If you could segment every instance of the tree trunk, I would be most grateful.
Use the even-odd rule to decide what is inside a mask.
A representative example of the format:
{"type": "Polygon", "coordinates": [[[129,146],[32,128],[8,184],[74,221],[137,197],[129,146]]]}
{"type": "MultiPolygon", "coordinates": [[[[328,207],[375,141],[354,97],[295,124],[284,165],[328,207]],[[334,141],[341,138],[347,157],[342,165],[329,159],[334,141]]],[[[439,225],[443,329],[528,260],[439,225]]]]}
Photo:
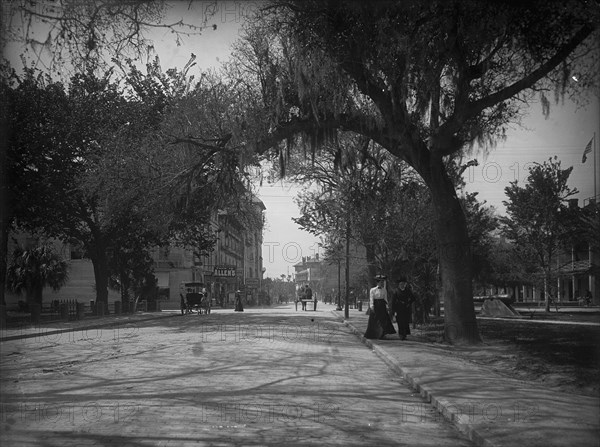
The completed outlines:
{"type": "Polygon", "coordinates": [[[106,264],[106,259],[101,256],[92,258],[92,263],[93,263],[95,279],[96,291],[96,302],[108,303],[108,270],[106,264]]]}
{"type": "MultiPolygon", "coordinates": [[[[1,216],[0,217],[0,253],[3,253],[0,257],[0,304],[6,305],[5,299],[6,281],[7,270],[8,244],[8,235],[9,229],[8,222],[5,222],[6,217],[4,211],[0,211],[1,216]]],[[[2,208],[3,204],[0,204],[0,208],[2,208]]],[[[2,200],[0,197],[0,203],[2,200]]],[[[0,196],[2,193],[0,191],[0,196]]],[[[1,185],[0,189],[2,189],[1,185]]]]}
{"type": "Polygon", "coordinates": [[[442,293],[444,304],[445,337],[448,342],[459,344],[463,343],[474,344],[481,342],[477,326],[473,301],[471,254],[470,243],[464,214],[451,180],[444,170],[443,162],[430,164],[434,170],[426,181],[430,190],[436,218],[435,227],[438,243],[440,272],[442,283],[442,293]]]}
{"type": "Polygon", "coordinates": [[[545,310],[546,312],[550,312],[550,295],[548,291],[548,278],[549,276],[547,272],[545,272],[544,277],[544,283],[543,283],[545,298],[545,310]]]}
{"type": "MultiPolygon", "coordinates": [[[[6,120],[3,119],[0,123],[0,255],[0,284],[0,304],[6,305],[5,299],[8,247],[8,240],[11,220],[10,216],[8,195],[9,193],[7,165],[8,161],[7,152],[8,148],[6,130],[7,129],[6,120]]],[[[5,117],[7,113],[0,113],[0,116],[5,117]]]]}
{"type": "Polygon", "coordinates": [[[39,284],[35,281],[28,284],[25,289],[26,297],[26,302],[28,305],[33,304],[41,305],[43,297],[43,285],[39,284]]]}
{"type": "Polygon", "coordinates": [[[130,303],[129,296],[129,290],[130,288],[129,283],[129,279],[127,275],[123,270],[120,274],[121,286],[121,298],[122,308],[124,312],[129,312],[130,303]]]}
{"type": "Polygon", "coordinates": [[[377,269],[375,252],[373,243],[369,241],[364,243],[366,251],[366,257],[368,274],[369,288],[375,287],[375,281],[374,279],[377,273],[377,269]]]}
{"type": "Polygon", "coordinates": [[[104,306],[107,306],[108,300],[108,279],[109,275],[108,266],[108,261],[106,253],[106,245],[102,236],[98,230],[94,236],[93,246],[89,248],[90,258],[93,264],[95,278],[96,294],[96,303],[104,303],[104,306]]]}

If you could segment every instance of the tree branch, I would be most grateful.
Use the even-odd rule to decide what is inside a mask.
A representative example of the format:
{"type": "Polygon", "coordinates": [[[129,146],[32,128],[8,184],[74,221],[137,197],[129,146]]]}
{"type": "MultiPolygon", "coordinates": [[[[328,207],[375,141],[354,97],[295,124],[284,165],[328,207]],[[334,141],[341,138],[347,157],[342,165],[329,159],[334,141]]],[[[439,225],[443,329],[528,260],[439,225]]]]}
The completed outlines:
{"type": "MultiPolygon", "coordinates": [[[[590,36],[598,26],[586,25],[576,32],[569,42],[559,48],[553,56],[528,75],[508,86],[496,92],[471,103],[467,103],[464,107],[457,106],[458,113],[456,113],[445,123],[440,128],[439,137],[448,139],[457,133],[462,127],[467,120],[479,114],[484,110],[511,98],[520,92],[532,87],[563,62],[586,38],[590,36]]],[[[459,149],[453,147],[451,153],[459,149]]],[[[449,153],[444,153],[441,155],[449,155],[449,153]]]]}

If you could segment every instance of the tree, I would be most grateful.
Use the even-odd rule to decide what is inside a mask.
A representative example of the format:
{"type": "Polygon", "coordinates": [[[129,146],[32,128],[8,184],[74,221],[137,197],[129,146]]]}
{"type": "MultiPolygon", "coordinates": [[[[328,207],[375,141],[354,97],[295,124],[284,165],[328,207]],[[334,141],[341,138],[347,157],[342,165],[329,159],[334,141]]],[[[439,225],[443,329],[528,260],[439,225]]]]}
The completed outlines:
{"type": "Polygon", "coordinates": [[[503,202],[506,207],[507,217],[502,219],[504,235],[515,244],[518,253],[523,260],[532,257],[542,273],[539,283],[543,284],[547,313],[550,309],[551,287],[556,282],[552,280],[552,270],[555,264],[555,257],[560,249],[561,241],[569,230],[568,223],[573,212],[566,203],[568,198],[577,193],[577,189],[571,189],[567,184],[572,168],[562,169],[560,161],[555,156],[542,164],[536,164],[530,168],[526,184],[522,187],[518,185],[518,181],[512,182],[505,190],[508,200],[503,202]]]}
{"type": "MultiPolygon", "coordinates": [[[[62,139],[68,129],[53,125],[68,114],[67,98],[62,84],[52,82],[47,78],[29,69],[20,80],[9,67],[3,65],[0,83],[4,116],[2,129],[3,143],[1,151],[2,156],[0,185],[1,217],[0,222],[2,253],[7,254],[8,234],[16,218],[27,220],[25,216],[34,214],[35,204],[46,203],[51,193],[50,188],[35,180],[47,173],[56,171],[56,167],[65,159],[71,167],[76,157],[70,146],[63,146],[59,152],[53,142],[62,139]],[[25,194],[31,199],[26,201],[25,194]]],[[[3,305],[7,256],[0,256],[0,286],[3,305]]],[[[69,190],[68,177],[60,179],[64,186],[63,190],[69,190]]]]}
{"type": "Polygon", "coordinates": [[[253,143],[263,151],[294,135],[303,135],[313,151],[323,141],[333,136],[332,129],[342,129],[366,136],[415,169],[430,190],[435,217],[434,224],[439,253],[445,312],[445,325],[457,334],[455,342],[479,342],[472,297],[472,260],[466,220],[445,162],[447,158],[461,153],[470,146],[502,136],[507,124],[518,119],[521,108],[540,92],[547,112],[546,92],[552,89],[559,96],[572,87],[567,81],[571,72],[577,68],[588,85],[598,71],[597,61],[588,54],[586,61],[597,65],[585,66],[581,62],[599,22],[599,11],[586,2],[503,2],[441,1],[425,2],[306,2],[274,1],[267,6],[247,35],[252,60],[244,59],[262,87],[260,97],[268,110],[268,135],[253,143]]]}
{"type": "Polygon", "coordinates": [[[466,217],[468,232],[471,243],[471,247],[473,262],[473,275],[476,282],[485,284],[491,277],[491,260],[493,256],[493,252],[498,248],[494,237],[494,233],[499,226],[499,221],[492,207],[486,206],[486,202],[479,202],[477,199],[478,192],[466,193],[460,197],[466,217]]]}
{"type": "Polygon", "coordinates": [[[391,272],[397,260],[394,256],[394,249],[391,238],[385,238],[386,230],[393,220],[391,216],[394,199],[394,188],[411,177],[402,166],[398,165],[382,150],[368,149],[372,142],[347,134],[340,136],[337,142],[325,145],[316,160],[305,163],[291,173],[296,181],[312,185],[299,196],[301,217],[294,220],[304,229],[316,235],[325,235],[332,241],[346,240],[348,225],[350,229],[349,237],[366,248],[366,258],[371,282],[377,272],[391,272]]]}
{"type": "Polygon", "coordinates": [[[27,303],[42,305],[43,291],[44,287],[51,287],[55,292],[67,283],[68,275],[68,263],[61,258],[54,250],[50,244],[46,243],[32,248],[17,247],[14,251],[12,261],[8,269],[7,275],[8,281],[7,285],[9,290],[15,293],[20,293],[25,290],[27,303]]]}
{"type": "Polygon", "coordinates": [[[519,247],[508,241],[503,237],[497,237],[492,239],[480,278],[479,284],[483,286],[494,285],[499,285],[512,288],[515,299],[518,295],[517,287],[524,284],[531,284],[533,276],[539,273],[539,268],[535,261],[534,256],[524,256],[524,252],[523,247],[519,247]]]}
{"type": "Polygon", "coordinates": [[[153,246],[171,243],[191,249],[198,258],[213,248],[216,239],[209,229],[210,217],[217,208],[236,208],[245,221],[259,219],[248,198],[247,180],[242,170],[244,155],[235,137],[222,134],[222,114],[232,109],[235,103],[229,89],[212,76],[196,84],[186,73],[193,64],[193,57],[182,71],[169,70],[164,74],[157,60],[148,66],[148,74],[143,74],[130,64],[125,78],[127,90],[111,79],[111,71],[100,77],[91,72],[74,76],[66,91],[62,84],[53,82],[29,69],[22,80],[13,74],[16,86],[6,86],[11,109],[9,148],[10,219],[29,229],[39,229],[66,242],[76,242],[83,245],[94,266],[97,302],[107,302],[110,260],[123,285],[126,279],[147,275],[147,250],[153,246]],[[173,128],[185,129],[190,111],[203,115],[202,132],[190,138],[173,136],[173,128]],[[134,266],[142,271],[132,272],[134,266]]]}
{"type": "Polygon", "coordinates": [[[286,274],[281,274],[279,278],[265,278],[262,282],[262,288],[266,290],[269,296],[272,297],[272,302],[279,304],[285,300],[286,302],[294,299],[295,293],[294,284],[286,274]]]}
{"type": "Polygon", "coordinates": [[[146,216],[137,212],[136,205],[121,209],[118,217],[116,216],[112,218],[108,231],[111,236],[106,248],[107,254],[107,263],[109,279],[109,286],[121,293],[121,299],[124,311],[128,311],[132,293],[136,299],[140,297],[139,292],[147,282],[147,278],[154,275],[154,262],[150,254],[150,249],[158,245],[167,244],[167,235],[152,230],[150,225],[145,222],[146,216]]]}
{"type": "Polygon", "coordinates": [[[163,30],[172,34],[178,46],[186,36],[200,34],[208,26],[207,22],[216,11],[216,5],[210,2],[189,3],[185,5],[187,14],[198,8],[202,18],[201,23],[188,23],[183,19],[166,21],[169,8],[166,2],[145,0],[133,2],[125,2],[118,0],[91,0],[84,2],[73,1],[57,2],[14,2],[3,6],[3,15],[9,18],[3,37],[5,41],[23,44],[24,53],[20,56],[30,60],[38,68],[43,68],[47,73],[71,76],[66,74],[81,71],[85,71],[92,66],[106,69],[112,58],[119,60],[129,57],[141,59],[152,54],[154,48],[149,36],[150,30],[163,30]]]}
{"type": "Polygon", "coordinates": [[[106,250],[109,244],[111,227],[111,203],[120,202],[124,196],[131,197],[131,193],[121,195],[103,174],[111,168],[108,157],[117,140],[124,138],[120,130],[130,122],[143,122],[146,118],[135,105],[127,103],[114,84],[109,81],[109,74],[100,79],[91,73],[73,76],[67,92],[62,84],[53,82],[29,69],[22,79],[17,78],[17,87],[8,89],[11,116],[8,146],[9,184],[9,222],[16,220],[21,227],[34,231],[42,231],[47,236],[55,237],[65,242],[76,242],[83,245],[93,263],[96,282],[97,302],[107,302],[108,271],[106,250]],[[108,200],[113,195],[119,199],[108,200]]]}
{"type": "MultiPolygon", "coordinates": [[[[167,3],[150,1],[130,2],[94,0],[88,2],[64,2],[55,4],[30,2],[11,3],[3,6],[3,16],[8,17],[6,29],[2,30],[2,47],[8,42],[23,44],[22,61],[26,64],[25,77],[30,81],[34,80],[32,67],[45,67],[47,77],[46,84],[54,83],[50,78],[58,77],[66,80],[72,77],[72,73],[88,73],[95,70],[102,71],[110,60],[121,60],[128,56],[138,59],[152,54],[154,48],[148,38],[148,30],[164,28],[173,34],[178,45],[185,36],[201,33],[208,19],[217,11],[213,3],[201,4],[203,23],[189,24],[182,19],[168,23],[164,22],[167,3]]],[[[14,127],[13,110],[8,107],[15,98],[10,92],[14,75],[2,63],[0,102],[2,109],[0,127],[0,138],[2,145],[0,152],[0,252],[6,253],[9,232],[15,216],[14,206],[19,203],[14,194],[11,159],[7,149],[15,133],[22,132],[26,136],[30,136],[24,127],[14,127]]],[[[45,114],[51,118],[64,115],[64,98],[57,97],[57,103],[39,104],[40,108],[32,108],[39,115],[45,114]]],[[[3,305],[6,267],[6,259],[3,255],[0,260],[0,297],[3,305]]],[[[46,197],[43,191],[37,191],[42,202],[46,197]]],[[[60,126],[51,128],[50,132],[60,131],[60,126]]],[[[40,96],[34,96],[33,102],[41,100],[40,96]]],[[[44,157],[44,151],[37,151],[40,157],[44,157]]],[[[62,88],[55,82],[55,91],[62,88]]],[[[82,158],[72,157],[73,162],[82,158]]],[[[36,128],[36,135],[42,135],[36,128]]],[[[195,5],[189,4],[188,10],[195,5]]]]}

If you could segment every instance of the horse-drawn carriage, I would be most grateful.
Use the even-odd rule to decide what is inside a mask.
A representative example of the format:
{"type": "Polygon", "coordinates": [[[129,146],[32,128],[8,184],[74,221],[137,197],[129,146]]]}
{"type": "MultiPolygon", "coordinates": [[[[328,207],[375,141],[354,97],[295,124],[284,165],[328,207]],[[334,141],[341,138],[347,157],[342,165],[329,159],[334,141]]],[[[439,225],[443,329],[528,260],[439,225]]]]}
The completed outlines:
{"type": "Polygon", "coordinates": [[[211,308],[211,302],[203,282],[186,282],[188,283],[183,283],[181,287],[182,291],[180,295],[181,297],[181,311],[182,315],[192,313],[195,311],[199,314],[210,314],[211,308]]]}

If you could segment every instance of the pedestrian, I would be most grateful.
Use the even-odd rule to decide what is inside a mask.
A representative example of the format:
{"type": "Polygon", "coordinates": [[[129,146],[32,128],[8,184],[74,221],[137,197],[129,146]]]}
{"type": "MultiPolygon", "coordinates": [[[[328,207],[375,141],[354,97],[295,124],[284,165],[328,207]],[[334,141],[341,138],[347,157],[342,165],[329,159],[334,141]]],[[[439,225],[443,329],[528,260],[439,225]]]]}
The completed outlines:
{"type": "Polygon", "coordinates": [[[592,304],[593,300],[593,298],[590,290],[588,290],[586,294],[585,301],[585,305],[588,307],[592,304]]]}
{"type": "Polygon", "coordinates": [[[300,290],[300,298],[302,308],[301,308],[304,312],[306,309],[306,298],[308,285],[303,285],[300,290]]]}
{"type": "Polygon", "coordinates": [[[305,290],[305,300],[303,303],[303,310],[306,310],[307,302],[313,300],[313,294],[312,290],[308,284],[307,283],[305,290]]]}
{"type": "Polygon", "coordinates": [[[242,312],[244,311],[243,307],[241,294],[241,290],[237,290],[235,293],[235,307],[234,311],[238,312],[242,312]]]}
{"type": "Polygon", "coordinates": [[[377,285],[370,290],[369,296],[370,298],[368,311],[369,315],[368,325],[364,337],[368,339],[384,339],[386,335],[396,333],[390,318],[388,311],[388,300],[387,291],[385,285],[386,277],[383,275],[376,275],[377,285]]]}
{"type": "Polygon", "coordinates": [[[405,276],[400,276],[397,281],[397,287],[392,294],[392,315],[395,314],[398,327],[398,332],[400,340],[405,340],[407,335],[410,335],[410,326],[412,310],[412,305],[415,301],[415,297],[409,286],[405,276]]]}

